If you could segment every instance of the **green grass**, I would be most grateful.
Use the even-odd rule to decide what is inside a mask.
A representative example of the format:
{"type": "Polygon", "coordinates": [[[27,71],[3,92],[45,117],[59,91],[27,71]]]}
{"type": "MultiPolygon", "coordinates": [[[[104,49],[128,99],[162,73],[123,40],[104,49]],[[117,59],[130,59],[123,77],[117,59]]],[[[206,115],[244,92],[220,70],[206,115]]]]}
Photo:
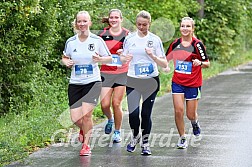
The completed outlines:
{"type": "Polygon", "coordinates": [[[220,63],[217,61],[211,61],[210,64],[211,62],[210,68],[203,69],[203,78],[206,79],[210,78],[211,77],[215,76],[221,72],[225,71],[226,70],[237,66],[243,64],[245,64],[252,61],[252,50],[250,51],[249,51],[240,56],[236,56],[231,62],[227,63],[220,63]]]}
{"type": "MultiPolygon", "coordinates": [[[[61,87],[63,85],[54,85],[48,84],[45,89],[40,91],[34,88],[37,92],[37,93],[33,101],[31,101],[27,107],[27,111],[22,111],[18,114],[10,113],[0,118],[0,127],[1,131],[0,136],[0,166],[6,165],[14,161],[21,160],[37,149],[50,145],[51,141],[51,137],[57,130],[64,129],[67,131],[71,128],[74,128],[74,126],[64,126],[64,121],[70,119],[68,109],[66,89],[61,87]],[[63,119],[59,120],[59,116],[65,113],[63,119]]],[[[234,59],[230,63],[226,64],[222,64],[216,61],[211,61],[211,67],[203,70],[203,75],[204,79],[212,77],[223,71],[232,67],[252,61],[252,51],[245,54],[234,59]]],[[[170,85],[171,81],[172,73],[166,73],[160,72],[161,87],[161,91],[159,93],[159,97],[165,93],[170,91],[170,85]]],[[[94,115],[94,119],[97,124],[100,120],[104,120],[104,117],[99,105],[95,110],[94,115]]],[[[62,138],[66,138],[65,134],[61,134],[56,137],[56,142],[62,138]]],[[[123,103],[124,108],[126,108],[126,99],[123,103]]],[[[45,81],[41,81],[41,85],[45,85],[45,81]]]]}

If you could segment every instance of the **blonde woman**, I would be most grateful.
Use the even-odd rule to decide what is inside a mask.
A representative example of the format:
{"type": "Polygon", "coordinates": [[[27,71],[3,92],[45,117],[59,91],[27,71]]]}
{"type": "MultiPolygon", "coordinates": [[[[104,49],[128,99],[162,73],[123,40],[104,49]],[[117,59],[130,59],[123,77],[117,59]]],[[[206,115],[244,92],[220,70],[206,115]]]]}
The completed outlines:
{"type": "Polygon", "coordinates": [[[123,54],[121,57],[122,61],[126,63],[129,62],[129,69],[127,75],[127,80],[126,89],[128,106],[129,116],[129,123],[132,130],[132,138],[130,142],[127,146],[127,152],[134,152],[137,144],[141,141],[142,147],[141,155],[151,155],[151,152],[149,142],[149,137],[151,130],[152,124],[151,117],[152,111],[156,96],[160,86],[158,66],[165,68],[168,64],[164,52],[162,43],[160,38],[149,31],[150,26],[151,22],[151,16],[149,12],[145,11],[142,11],[137,14],[136,19],[137,32],[131,34],[127,36],[124,42],[124,47],[123,54]],[[143,101],[141,104],[141,112],[140,109],[140,100],[142,97],[143,101]],[[140,121],[139,115],[142,117],[140,121]]]}
{"type": "Polygon", "coordinates": [[[105,43],[101,38],[96,35],[91,33],[89,29],[91,25],[91,19],[89,13],[86,11],[81,11],[77,13],[76,18],[74,22],[74,27],[77,34],[67,40],[65,46],[62,59],[63,64],[72,69],[71,74],[68,90],[68,94],[70,110],[71,118],[74,123],[80,128],[80,135],[79,140],[83,143],[82,148],[80,151],[80,156],[87,156],[91,154],[91,150],[89,145],[89,141],[93,126],[92,113],[94,109],[98,102],[101,89],[101,80],[100,71],[98,66],[98,62],[105,63],[112,61],[111,55],[105,43]]]}
{"type": "Polygon", "coordinates": [[[186,139],[185,132],[184,113],[185,109],[187,117],[191,122],[193,128],[193,132],[195,136],[200,135],[201,131],[198,120],[197,108],[198,106],[198,101],[201,95],[202,77],[202,68],[206,68],[210,66],[210,62],[206,53],[205,47],[201,41],[194,37],[194,20],[189,17],[183,17],[180,25],[180,29],[181,37],[172,42],[169,47],[166,54],[168,61],[173,60],[175,70],[172,79],[172,93],[174,108],[175,117],[175,121],[180,137],[178,141],[177,148],[182,149],[187,148],[188,145],[186,139]]]}

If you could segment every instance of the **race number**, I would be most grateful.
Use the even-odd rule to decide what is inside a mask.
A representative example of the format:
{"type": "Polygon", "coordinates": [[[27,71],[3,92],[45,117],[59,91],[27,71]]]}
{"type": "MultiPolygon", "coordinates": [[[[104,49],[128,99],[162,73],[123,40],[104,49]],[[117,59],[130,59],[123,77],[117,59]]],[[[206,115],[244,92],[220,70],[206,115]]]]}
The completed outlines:
{"type": "Polygon", "coordinates": [[[119,55],[115,54],[112,54],[112,62],[106,65],[111,66],[122,66],[122,62],[121,61],[119,55]]]}
{"type": "Polygon", "coordinates": [[[142,64],[135,64],[135,75],[138,76],[147,76],[151,74],[152,72],[153,74],[154,69],[152,64],[150,63],[144,63],[142,64]]]}
{"type": "Polygon", "coordinates": [[[90,64],[86,64],[88,65],[75,65],[75,75],[78,76],[83,76],[92,75],[93,73],[93,66],[90,64]]]}
{"type": "Polygon", "coordinates": [[[177,60],[176,62],[176,66],[175,71],[179,73],[190,74],[192,73],[192,62],[183,61],[177,60]]]}

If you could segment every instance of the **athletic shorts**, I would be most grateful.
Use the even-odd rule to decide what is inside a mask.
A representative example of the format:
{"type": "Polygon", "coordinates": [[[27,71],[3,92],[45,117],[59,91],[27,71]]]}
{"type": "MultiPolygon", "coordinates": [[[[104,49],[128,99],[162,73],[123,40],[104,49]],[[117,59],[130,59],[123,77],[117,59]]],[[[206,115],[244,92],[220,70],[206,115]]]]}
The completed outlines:
{"type": "Polygon", "coordinates": [[[124,86],[126,85],[127,77],[127,73],[115,74],[113,74],[101,73],[102,85],[102,87],[108,87],[113,88],[119,86],[124,86]]]}
{"type": "Polygon", "coordinates": [[[192,100],[201,98],[201,87],[189,87],[174,83],[173,81],[172,84],[172,94],[184,94],[184,96],[186,100],[192,100]]]}
{"type": "Polygon", "coordinates": [[[92,82],[88,84],[82,85],[69,84],[68,90],[68,94],[69,102],[70,109],[81,107],[83,102],[88,103],[90,103],[97,106],[99,98],[101,91],[101,82],[99,81],[95,81],[97,82],[92,82]]]}
{"type": "Polygon", "coordinates": [[[151,78],[142,79],[130,77],[128,75],[127,80],[127,87],[132,88],[138,91],[143,93],[150,92],[151,95],[154,92],[158,92],[160,89],[160,83],[159,76],[158,76],[151,78]]]}

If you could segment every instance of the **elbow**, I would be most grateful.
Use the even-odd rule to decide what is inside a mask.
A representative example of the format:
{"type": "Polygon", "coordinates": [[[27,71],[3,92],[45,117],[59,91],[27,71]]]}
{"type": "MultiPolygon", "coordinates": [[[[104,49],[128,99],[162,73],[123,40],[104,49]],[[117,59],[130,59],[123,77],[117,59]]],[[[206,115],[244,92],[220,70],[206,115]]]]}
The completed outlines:
{"type": "Polygon", "coordinates": [[[209,68],[210,66],[210,62],[206,62],[205,64],[204,62],[203,68],[209,68]]]}
{"type": "Polygon", "coordinates": [[[164,59],[164,63],[162,64],[165,65],[161,67],[166,68],[167,68],[169,64],[167,60],[168,59],[164,59]]]}
{"type": "Polygon", "coordinates": [[[210,63],[209,61],[206,65],[206,68],[209,68],[210,67],[210,63]]]}
{"type": "Polygon", "coordinates": [[[158,65],[162,67],[163,68],[167,68],[168,67],[168,63],[167,59],[159,59],[159,61],[158,65]]]}
{"type": "Polygon", "coordinates": [[[168,66],[168,62],[167,62],[163,64],[164,65],[160,67],[167,68],[168,66]]]}

